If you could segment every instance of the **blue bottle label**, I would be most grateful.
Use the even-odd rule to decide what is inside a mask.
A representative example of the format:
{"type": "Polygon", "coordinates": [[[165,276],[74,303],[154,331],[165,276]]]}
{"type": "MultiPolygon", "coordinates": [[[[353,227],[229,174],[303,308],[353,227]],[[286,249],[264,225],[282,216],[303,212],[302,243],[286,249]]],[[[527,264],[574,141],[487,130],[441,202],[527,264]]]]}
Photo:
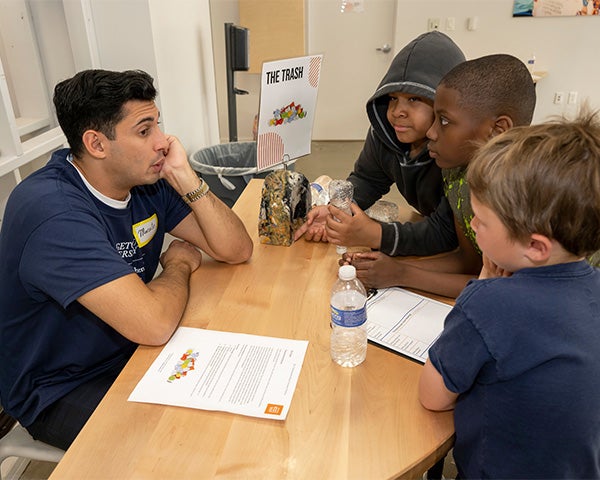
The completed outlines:
{"type": "Polygon", "coordinates": [[[314,182],[310,184],[317,192],[321,193],[323,191],[323,187],[319,184],[314,182]]]}
{"type": "Polygon", "coordinates": [[[351,310],[341,310],[331,305],[331,318],[333,323],[339,326],[346,327],[356,327],[361,325],[365,323],[367,318],[366,311],[366,306],[359,309],[351,310]]]}

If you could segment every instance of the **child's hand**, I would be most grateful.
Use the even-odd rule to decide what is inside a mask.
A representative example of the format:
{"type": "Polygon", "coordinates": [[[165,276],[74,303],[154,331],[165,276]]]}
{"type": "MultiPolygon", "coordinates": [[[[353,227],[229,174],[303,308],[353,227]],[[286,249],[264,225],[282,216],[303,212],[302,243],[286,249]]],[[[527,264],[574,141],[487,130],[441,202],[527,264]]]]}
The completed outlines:
{"type": "Polygon", "coordinates": [[[342,256],[338,261],[339,266],[350,265],[354,264],[352,263],[353,259],[356,254],[351,252],[347,252],[342,255],[342,256]]]}
{"type": "Polygon", "coordinates": [[[483,262],[483,266],[480,274],[478,279],[485,279],[511,276],[513,272],[509,272],[499,267],[493,262],[484,254],[482,257],[483,262]]]}
{"type": "Polygon", "coordinates": [[[327,218],[325,230],[330,243],[347,246],[364,246],[372,248],[380,248],[381,238],[381,225],[367,216],[361,208],[352,202],[350,207],[353,215],[349,215],[332,205],[329,205],[329,211],[332,215],[327,218]]]}
{"type": "Polygon", "coordinates": [[[351,262],[355,267],[357,272],[357,278],[363,283],[366,288],[383,288],[402,285],[402,277],[404,270],[404,265],[402,261],[379,252],[365,252],[363,253],[355,253],[351,255],[345,254],[344,257],[349,258],[351,262]]]}
{"type": "Polygon", "coordinates": [[[325,222],[330,213],[326,205],[312,207],[308,214],[306,222],[298,228],[294,235],[294,241],[298,240],[303,235],[305,235],[305,241],[327,242],[327,237],[325,229],[325,222]]]}

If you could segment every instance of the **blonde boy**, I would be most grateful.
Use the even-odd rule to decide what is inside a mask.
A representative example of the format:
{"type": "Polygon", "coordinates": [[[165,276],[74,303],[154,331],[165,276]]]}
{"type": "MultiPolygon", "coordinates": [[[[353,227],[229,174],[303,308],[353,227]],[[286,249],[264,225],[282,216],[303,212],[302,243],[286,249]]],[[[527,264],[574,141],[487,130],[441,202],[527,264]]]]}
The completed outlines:
{"type": "Polygon", "coordinates": [[[600,119],[598,114],[585,113],[573,122],[562,120],[535,126],[514,128],[497,137],[480,150],[470,164],[467,175],[474,214],[471,224],[484,257],[484,266],[480,279],[469,283],[446,320],[444,332],[432,348],[421,377],[420,400],[426,408],[434,410],[455,409],[456,442],[454,454],[460,478],[600,478],[600,283],[600,271],[585,261],[585,257],[600,248],[600,119]]]}

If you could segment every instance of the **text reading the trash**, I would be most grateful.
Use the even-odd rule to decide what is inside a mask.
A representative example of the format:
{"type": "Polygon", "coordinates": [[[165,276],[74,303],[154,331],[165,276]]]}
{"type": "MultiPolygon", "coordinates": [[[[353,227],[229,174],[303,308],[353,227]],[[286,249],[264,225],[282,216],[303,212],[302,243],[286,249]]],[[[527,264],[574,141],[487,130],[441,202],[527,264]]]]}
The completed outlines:
{"type": "Polygon", "coordinates": [[[286,81],[299,79],[303,77],[303,66],[299,66],[291,68],[285,68],[277,70],[271,71],[266,72],[266,83],[269,84],[284,82],[286,81]]]}

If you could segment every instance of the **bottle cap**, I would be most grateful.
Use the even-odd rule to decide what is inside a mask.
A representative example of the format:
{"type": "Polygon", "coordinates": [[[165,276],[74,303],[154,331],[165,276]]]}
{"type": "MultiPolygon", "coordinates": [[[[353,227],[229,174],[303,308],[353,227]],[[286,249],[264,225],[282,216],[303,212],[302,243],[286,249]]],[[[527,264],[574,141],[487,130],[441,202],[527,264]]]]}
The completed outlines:
{"type": "Polygon", "coordinates": [[[339,268],[339,270],[338,277],[342,280],[347,281],[356,278],[356,268],[352,265],[344,265],[339,268]]]}

